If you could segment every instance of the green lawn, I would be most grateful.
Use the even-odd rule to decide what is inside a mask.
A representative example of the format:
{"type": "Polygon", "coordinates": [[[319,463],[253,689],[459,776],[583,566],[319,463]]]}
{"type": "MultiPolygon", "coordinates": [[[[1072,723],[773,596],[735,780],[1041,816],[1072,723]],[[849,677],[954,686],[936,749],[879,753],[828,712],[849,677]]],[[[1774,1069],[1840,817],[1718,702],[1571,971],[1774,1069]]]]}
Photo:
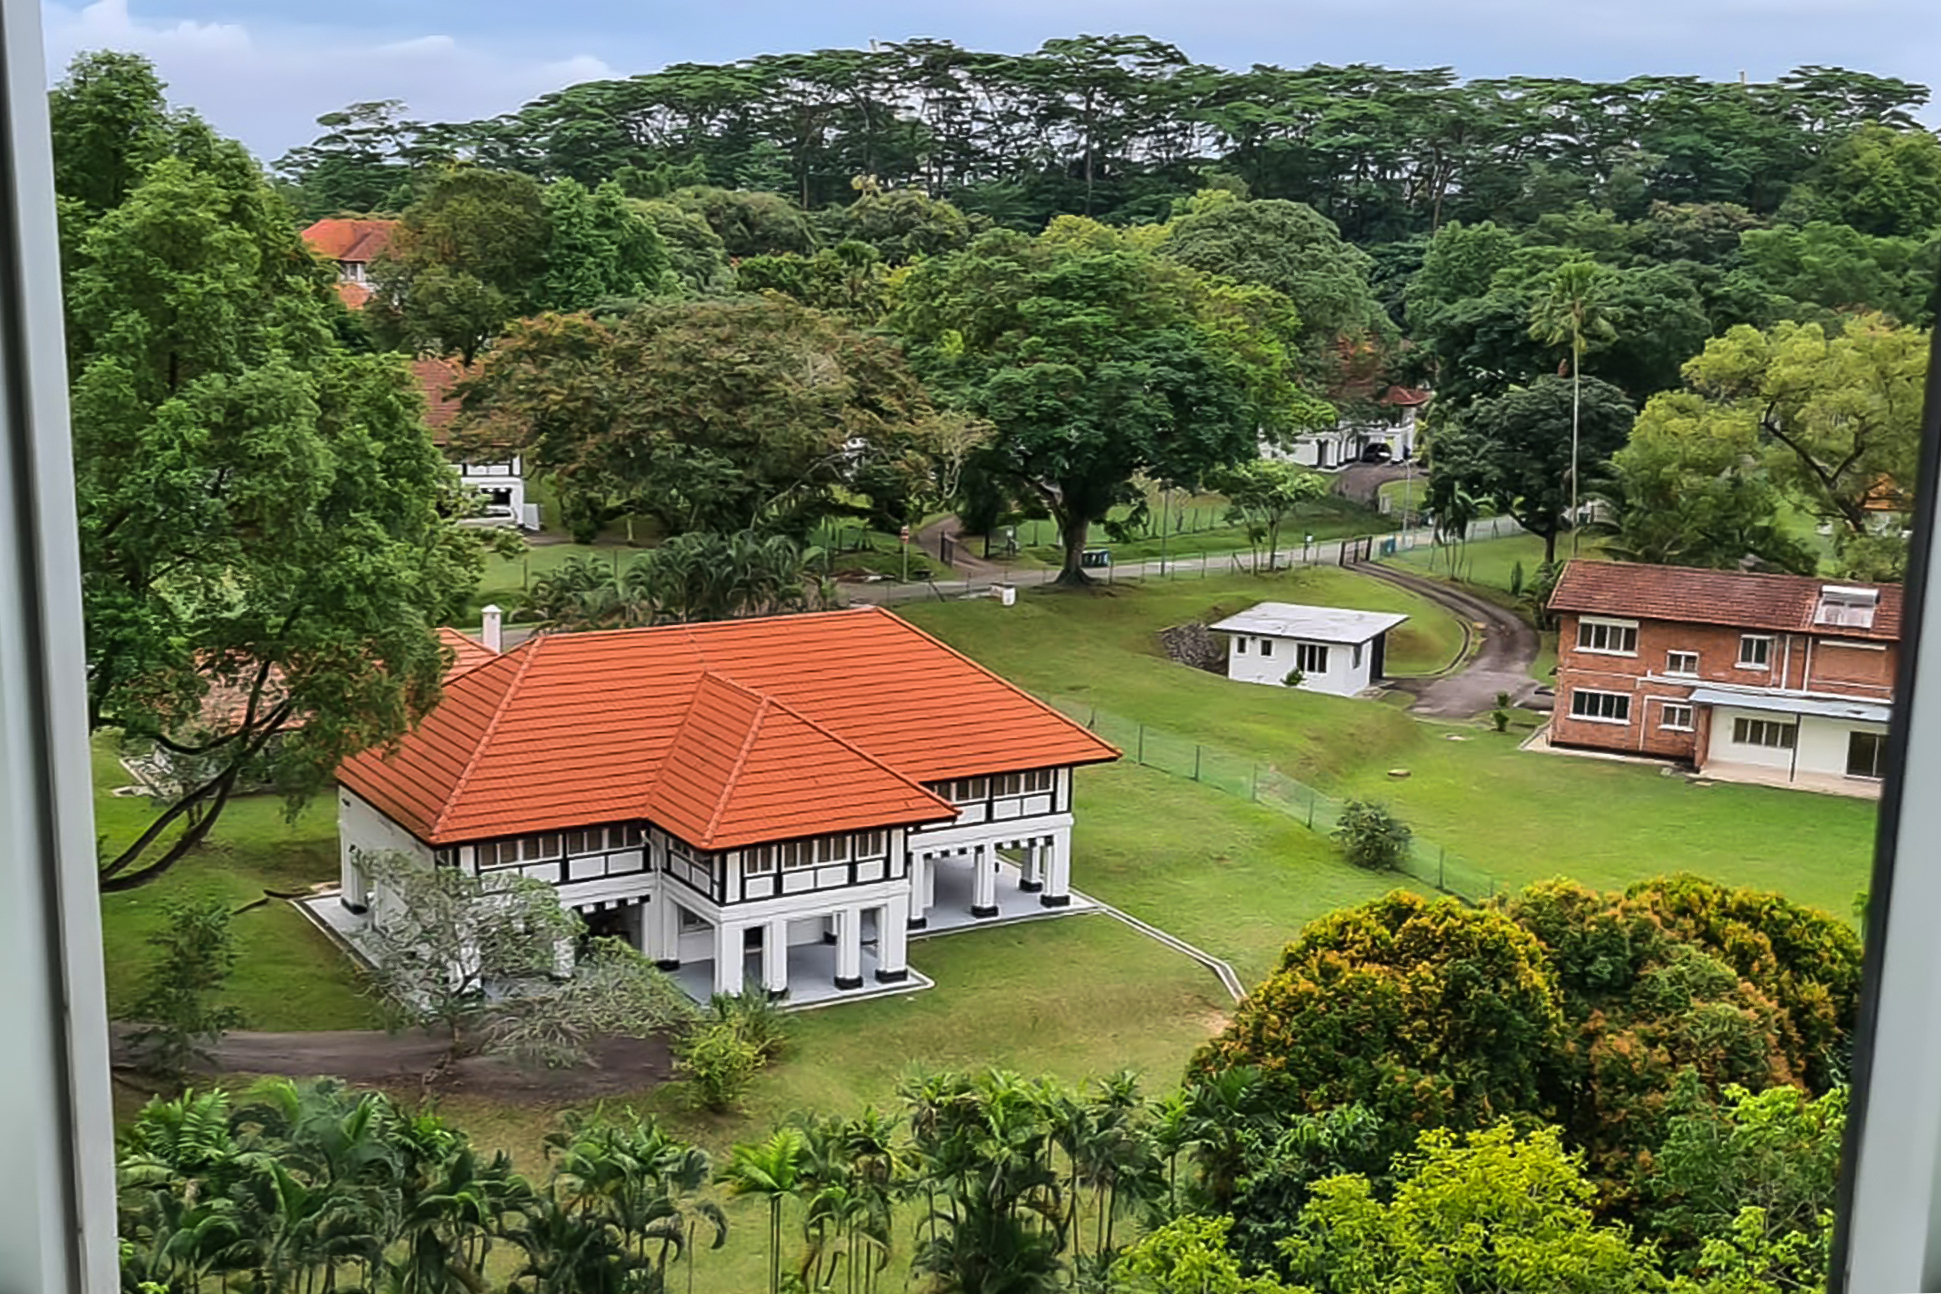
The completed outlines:
{"type": "MultiPolygon", "coordinates": [[[[242,1009],[250,1028],[274,1031],[365,1027],[373,1017],[356,972],[335,946],[286,901],[265,898],[265,891],[294,892],[338,877],[334,802],[327,796],[312,802],[294,823],[286,822],[280,799],[253,795],[230,803],[210,842],[156,881],[133,891],[102,896],[102,921],[110,1015],[123,1016],[140,991],[140,980],[151,954],[144,941],[162,922],[165,902],[180,895],[218,894],[238,913],[233,924],[242,956],[225,999],[242,1009]]],[[[148,799],[107,794],[131,780],[104,741],[96,743],[96,829],[113,846],[137,835],[154,812],[148,799]]]]}
{"type": "MultiPolygon", "coordinates": [[[[1460,576],[1463,581],[1500,593],[1508,593],[1513,585],[1515,568],[1520,565],[1525,583],[1533,579],[1543,559],[1543,542],[1538,536],[1517,534],[1507,537],[1474,541],[1464,545],[1427,546],[1403,551],[1386,561],[1443,578],[1451,578],[1453,563],[1460,563],[1460,576]]],[[[1559,558],[1568,557],[1568,538],[1559,541],[1559,558]]],[[[1595,559],[1600,555],[1587,545],[1579,556],[1595,559]]]]}
{"type": "Polygon", "coordinates": [[[1461,627],[1451,616],[1401,589],[1333,568],[1319,567],[1261,576],[1151,580],[1080,591],[1027,590],[1010,609],[983,600],[920,604],[899,611],[1003,675],[1042,695],[1075,699],[1173,731],[1217,733],[1229,748],[1258,758],[1302,779],[1349,770],[1367,755],[1413,741],[1415,723],[1394,709],[1310,692],[1250,685],[1175,665],[1161,654],[1155,634],[1163,627],[1194,621],[1208,622],[1266,599],[1409,611],[1414,619],[1391,637],[1390,663],[1397,672],[1433,669],[1449,662],[1461,640],[1461,627]]]}
{"type": "MultiPolygon", "coordinates": [[[[1115,565],[1158,560],[1162,556],[1186,558],[1207,554],[1244,554],[1250,551],[1245,527],[1223,524],[1224,503],[1209,499],[1171,512],[1171,524],[1181,529],[1170,531],[1162,542],[1158,532],[1159,514],[1155,507],[1148,531],[1129,543],[1112,542],[1103,526],[1093,526],[1089,546],[1110,549],[1115,565]]],[[[1394,530],[1396,522],[1372,509],[1344,498],[1329,496],[1304,506],[1300,514],[1286,523],[1279,539],[1283,548],[1301,545],[1304,535],[1313,535],[1316,542],[1394,530]]],[[[1055,529],[1049,522],[1026,522],[1020,528],[1019,540],[1025,555],[1053,565],[1063,561],[1055,529]]]]}
{"type": "MultiPolygon", "coordinates": [[[[1696,787],[1649,766],[1516,750],[1527,729],[1504,735],[1419,722],[1388,706],[1238,684],[1164,661],[1149,644],[1159,626],[1195,618],[1190,580],[1094,593],[1032,592],[1008,609],[988,603],[925,604],[906,613],[954,645],[1031,689],[1079,701],[1278,769],[1337,796],[1386,799],[1425,838],[1512,885],[1563,874],[1595,886],[1615,887],[1669,871],[1692,870],[1728,883],[1766,887],[1845,917],[1870,868],[1875,805],[1866,801],[1747,786],[1696,787]]],[[[1331,591],[1360,581],[1337,570],[1320,570],[1262,580],[1272,597],[1298,601],[1303,581],[1327,581],[1331,591]]],[[[1506,572],[1519,539],[1474,545],[1480,568],[1506,572]]]]}

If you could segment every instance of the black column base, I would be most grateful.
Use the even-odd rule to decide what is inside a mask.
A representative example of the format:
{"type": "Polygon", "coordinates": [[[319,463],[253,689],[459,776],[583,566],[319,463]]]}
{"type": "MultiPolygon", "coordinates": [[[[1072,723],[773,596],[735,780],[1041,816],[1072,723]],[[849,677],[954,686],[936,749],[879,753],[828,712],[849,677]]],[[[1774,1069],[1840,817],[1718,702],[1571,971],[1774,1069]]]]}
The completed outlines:
{"type": "Polygon", "coordinates": [[[852,990],[861,988],[865,980],[860,976],[848,977],[838,976],[834,978],[834,986],[839,990],[852,990]]]}
{"type": "Polygon", "coordinates": [[[1064,907],[1070,905],[1071,899],[1069,894],[1058,895],[1046,894],[1041,894],[1039,901],[1042,906],[1049,908],[1064,907]]]}
{"type": "Polygon", "coordinates": [[[910,930],[922,930],[927,928],[928,922],[927,917],[917,917],[906,920],[906,928],[910,930]]]}
{"type": "Polygon", "coordinates": [[[837,935],[833,932],[825,932],[821,938],[821,942],[826,945],[834,945],[837,941],[837,935]]]}
{"type": "Polygon", "coordinates": [[[787,989],[780,990],[767,990],[767,996],[770,1001],[774,1002],[787,1000],[791,992],[787,989]]]}
{"type": "Polygon", "coordinates": [[[344,908],[354,915],[362,916],[368,914],[368,905],[353,904],[346,901],[339,900],[344,908]]]}
{"type": "Polygon", "coordinates": [[[878,983],[889,984],[907,982],[909,975],[908,969],[892,970],[877,969],[874,973],[874,977],[878,983]]]}
{"type": "Polygon", "coordinates": [[[998,906],[983,906],[973,905],[969,910],[971,915],[975,918],[987,918],[997,916],[1000,910],[998,906]]]}
{"type": "Polygon", "coordinates": [[[1036,880],[1020,879],[1018,886],[1021,892],[1034,893],[1042,891],[1044,882],[1036,880]]]}
{"type": "Polygon", "coordinates": [[[657,960],[655,964],[658,969],[664,972],[672,972],[678,970],[682,964],[678,959],[664,959],[657,960]]]}

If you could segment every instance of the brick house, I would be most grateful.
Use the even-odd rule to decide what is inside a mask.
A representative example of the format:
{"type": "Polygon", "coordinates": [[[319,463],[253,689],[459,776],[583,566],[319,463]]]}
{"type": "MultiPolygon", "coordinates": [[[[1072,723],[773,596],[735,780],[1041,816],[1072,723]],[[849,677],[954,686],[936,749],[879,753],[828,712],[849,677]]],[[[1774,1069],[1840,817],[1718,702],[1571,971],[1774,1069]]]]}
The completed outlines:
{"type": "Polygon", "coordinates": [[[541,522],[538,505],[528,503],[521,456],[516,451],[476,454],[461,453],[451,440],[450,426],[460,410],[454,389],[468,373],[457,359],[419,358],[410,363],[426,402],[426,423],[434,441],[459,472],[466,485],[478,493],[486,504],[483,513],[474,520],[481,525],[514,525],[525,530],[539,530],[541,522]]]}
{"type": "Polygon", "coordinates": [[[1808,577],[1576,560],[1568,566],[1549,603],[1559,622],[1557,702],[1549,733],[1551,744],[1676,759],[1712,777],[1875,795],[1885,762],[1885,736],[1892,709],[1902,605],[1900,586],[1836,583],[1808,577]]]}

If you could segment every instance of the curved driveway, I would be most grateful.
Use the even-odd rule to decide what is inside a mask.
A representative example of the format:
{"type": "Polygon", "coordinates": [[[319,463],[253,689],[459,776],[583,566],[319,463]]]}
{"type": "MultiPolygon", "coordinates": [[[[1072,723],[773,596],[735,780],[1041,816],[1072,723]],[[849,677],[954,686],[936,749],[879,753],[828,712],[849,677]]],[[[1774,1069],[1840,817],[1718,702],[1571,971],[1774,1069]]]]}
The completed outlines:
{"type": "Polygon", "coordinates": [[[1419,697],[1409,712],[1422,717],[1467,719],[1494,707],[1497,693],[1508,692],[1514,705],[1523,701],[1538,684],[1529,672],[1540,650],[1540,636],[1526,621],[1510,610],[1456,586],[1373,563],[1358,563],[1350,570],[1400,586],[1451,611],[1481,636],[1481,647],[1460,669],[1434,677],[1393,680],[1393,686],[1419,697]]]}

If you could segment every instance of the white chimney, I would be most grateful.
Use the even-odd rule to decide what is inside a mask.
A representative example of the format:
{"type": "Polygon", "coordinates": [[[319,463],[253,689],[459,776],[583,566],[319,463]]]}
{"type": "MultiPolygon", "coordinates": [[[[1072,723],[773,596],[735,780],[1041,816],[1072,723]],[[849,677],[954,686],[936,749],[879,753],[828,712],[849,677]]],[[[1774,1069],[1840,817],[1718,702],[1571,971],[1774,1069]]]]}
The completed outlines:
{"type": "Polygon", "coordinates": [[[502,626],[503,612],[497,605],[487,605],[482,612],[481,640],[484,646],[495,653],[502,651],[502,626]]]}

